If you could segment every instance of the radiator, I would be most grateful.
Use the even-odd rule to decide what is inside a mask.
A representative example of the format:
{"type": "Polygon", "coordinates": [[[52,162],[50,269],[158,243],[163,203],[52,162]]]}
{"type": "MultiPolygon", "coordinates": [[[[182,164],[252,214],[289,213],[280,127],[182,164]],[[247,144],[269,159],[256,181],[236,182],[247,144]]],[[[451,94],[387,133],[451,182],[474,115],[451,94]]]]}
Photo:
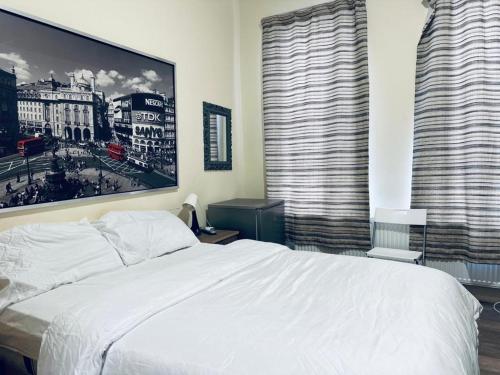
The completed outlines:
{"type": "MultiPolygon", "coordinates": [[[[478,264],[461,261],[451,261],[427,259],[426,264],[429,267],[435,268],[450,274],[462,283],[466,284],[500,288],[500,265],[490,264],[478,264]]],[[[409,230],[408,226],[404,226],[389,224],[377,224],[376,245],[380,246],[407,249],[409,245],[409,230]]],[[[311,245],[295,245],[289,246],[295,250],[319,252],[332,252],[322,248],[311,245]]],[[[337,253],[341,255],[358,256],[366,257],[365,252],[357,250],[347,250],[337,253]]]]}

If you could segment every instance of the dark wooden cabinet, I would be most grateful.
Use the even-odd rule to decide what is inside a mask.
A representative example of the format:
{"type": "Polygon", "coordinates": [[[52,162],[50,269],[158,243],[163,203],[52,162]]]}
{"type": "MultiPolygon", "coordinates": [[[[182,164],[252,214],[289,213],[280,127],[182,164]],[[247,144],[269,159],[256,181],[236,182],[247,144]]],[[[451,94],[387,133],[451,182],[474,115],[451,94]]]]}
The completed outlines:
{"type": "Polygon", "coordinates": [[[217,233],[213,235],[211,234],[202,233],[198,238],[202,243],[216,244],[225,245],[233,242],[237,240],[239,235],[239,231],[231,230],[223,230],[217,229],[217,233]]]}
{"type": "Polygon", "coordinates": [[[284,200],[262,199],[234,199],[208,205],[207,217],[211,225],[217,228],[236,230],[240,232],[239,239],[252,239],[261,241],[285,244],[284,231],[284,200]]]}

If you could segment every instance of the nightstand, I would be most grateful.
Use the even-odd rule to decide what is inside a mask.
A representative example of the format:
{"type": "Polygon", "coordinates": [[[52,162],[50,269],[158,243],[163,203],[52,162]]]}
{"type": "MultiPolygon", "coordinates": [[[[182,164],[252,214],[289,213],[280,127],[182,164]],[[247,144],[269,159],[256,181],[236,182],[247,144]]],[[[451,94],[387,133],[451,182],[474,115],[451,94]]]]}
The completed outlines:
{"type": "Polygon", "coordinates": [[[240,233],[239,238],[244,239],[251,239],[259,241],[270,242],[285,244],[284,223],[284,201],[273,199],[233,199],[231,200],[208,204],[207,219],[214,227],[224,228],[228,230],[238,230],[240,233]]]}
{"type": "Polygon", "coordinates": [[[213,235],[203,233],[197,238],[203,243],[216,244],[225,245],[238,240],[239,231],[231,230],[221,230],[217,229],[217,233],[213,235]]]}

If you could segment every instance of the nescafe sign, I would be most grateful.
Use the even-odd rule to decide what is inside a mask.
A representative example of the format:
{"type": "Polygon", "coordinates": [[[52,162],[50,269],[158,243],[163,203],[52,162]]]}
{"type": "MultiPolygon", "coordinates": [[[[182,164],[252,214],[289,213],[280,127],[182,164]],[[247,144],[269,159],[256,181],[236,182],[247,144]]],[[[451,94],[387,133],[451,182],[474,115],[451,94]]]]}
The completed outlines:
{"type": "Polygon", "coordinates": [[[163,108],[163,100],[158,100],[149,98],[146,98],[145,101],[145,105],[150,106],[158,107],[163,108]]]}
{"type": "Polygon", "coordinates": [[[130,95],[132,102],[132,111],[144,111],[151,112],[164,113],[164,106],[165,101],[163,97],[160,95],[148,93],[135,93],[130,95]]]}

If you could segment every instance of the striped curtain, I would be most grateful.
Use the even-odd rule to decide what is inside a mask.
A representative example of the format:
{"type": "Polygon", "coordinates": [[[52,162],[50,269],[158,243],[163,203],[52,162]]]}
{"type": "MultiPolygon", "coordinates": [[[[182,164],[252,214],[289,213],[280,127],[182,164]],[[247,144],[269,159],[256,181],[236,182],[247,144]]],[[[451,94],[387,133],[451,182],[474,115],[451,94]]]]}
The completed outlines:
{"type": "Polygon", "coordinates": [[[285,200],[285,226],[288,243],[298,246],[317,246],[324,251],[365,250],[370,248],[369,225],[368,165],[368,126],[369,98],[367,48],[367,22],[365,0],[337,0],[332,2],[293,12],[263,19],[263,102],[267,197],[285,200]]]}
{"type": "Polygon", "coordinates": [[[500,263],[500,0],[433,0],[431,4],[431,13],[418,46],[416,85],[412,200],[413,208],[429,208],[427,249],[429,257],[469,261],[477,263],[500,263]]]}

